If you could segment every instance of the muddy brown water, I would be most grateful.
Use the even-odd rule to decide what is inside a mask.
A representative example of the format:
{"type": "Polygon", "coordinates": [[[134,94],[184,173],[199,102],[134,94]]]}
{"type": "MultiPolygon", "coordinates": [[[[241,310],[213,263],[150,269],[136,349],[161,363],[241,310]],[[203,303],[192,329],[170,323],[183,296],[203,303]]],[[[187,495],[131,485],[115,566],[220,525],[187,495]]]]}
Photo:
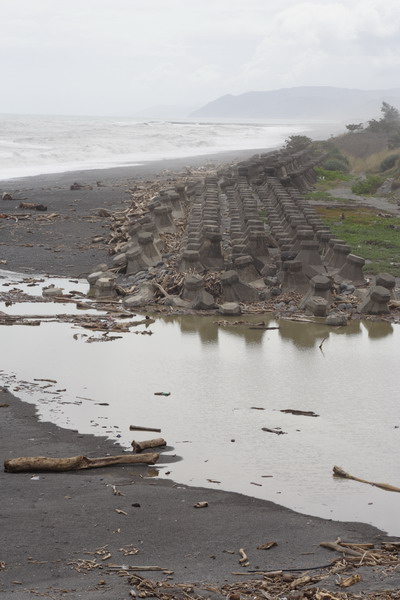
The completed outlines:
{"type": "MultiPolygon", "coordinates": [[[[129,424],[160,428],[169,445],[167,462],[157,467],[158,475],[183,483],[204,487],[215,487],[271,500],[303,513],[334,519],[368,522],[394,535],[400,535],[400,494],[332,476],[332,467],[337,464],[357,477],[400,486],[399,326],[383,322],[352,322],[345,328],[333,329],[324,325],[277,320],[270,314],[242,319],[280,329],[251,329],[248,324],[220,326],[218,317],[160,317],[148,328],[154,335],[125,334],[111,342],[86,343],[90,332],[66,323],[43,323],[38,327],[14,326],[1,328],[1,382],[22,399],[36,404],[40,418],[86,433],[106,434],[128,448],[132,439],[149,439],[153,434],[129,431],[129,424]],[[313,411],[318,418],[280,412],[286,409],[313,411]],[[266,433],[262,428],[274,429],[285,434],[266,433]],[[170,396],[157,396],[155,392],[170,392],[170,396]],[[58,383],[33,381],[51,378],[58,383]]],[[[62,305],[29,303],[6,307],[0,304],[0,310],[16,313],[49,314],[52,305],[56,314],[62,313],[62,305]]]]}

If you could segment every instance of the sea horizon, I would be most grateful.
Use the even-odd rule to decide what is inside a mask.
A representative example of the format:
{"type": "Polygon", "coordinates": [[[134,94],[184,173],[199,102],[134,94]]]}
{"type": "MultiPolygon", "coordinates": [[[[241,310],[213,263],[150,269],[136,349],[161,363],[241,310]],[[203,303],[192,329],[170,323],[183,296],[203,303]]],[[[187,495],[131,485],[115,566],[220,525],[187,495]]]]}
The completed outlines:
{"type": "Polygon", "coordinates": [[[67,115],[34,115],[0,114],[0,180],[4,181],[22,177],[84,170],[103,169],[138,165],[147,162],[198,156],[243,150],[280,148],[289,136],[301,134],[320,139],[329,136],[329,131],[338,131],[342,125],[336,122],[329,122],[277,119],[264,120],[234,119],[141,119],[126,116],[110,117],[67,115]]]}

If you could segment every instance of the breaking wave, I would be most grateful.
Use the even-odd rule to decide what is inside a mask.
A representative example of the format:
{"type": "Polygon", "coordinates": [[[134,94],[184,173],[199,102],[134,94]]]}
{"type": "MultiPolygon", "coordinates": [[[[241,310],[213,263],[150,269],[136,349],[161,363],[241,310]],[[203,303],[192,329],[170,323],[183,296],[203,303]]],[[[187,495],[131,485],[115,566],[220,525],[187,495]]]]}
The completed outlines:
{"type": "Polygon", "coordinates": [[[0,119],[0,180],[38,174],[131,165],[150,161],[216,153],[226,151],[273,148],[282,144],[289,135],[309,130],[311,126],[298,123],[281,124],[274,122],[241,123],[236,122],[166,121],[149,121],[125,118],[34,116],[2,115],[0,119]]]}

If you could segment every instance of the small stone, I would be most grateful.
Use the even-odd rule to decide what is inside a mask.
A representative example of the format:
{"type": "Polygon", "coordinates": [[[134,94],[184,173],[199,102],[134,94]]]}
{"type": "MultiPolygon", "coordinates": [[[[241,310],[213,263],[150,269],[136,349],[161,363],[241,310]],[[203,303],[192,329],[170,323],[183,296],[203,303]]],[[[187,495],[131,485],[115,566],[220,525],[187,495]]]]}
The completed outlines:
{"type": "Polygon", "coordinates": [[[242,312],[239,304],[235,302],[227,302],[219,306],[219,313],[223,315],[230,316],[236,316],[241,315],[242,312]]]}
{"type": "Polygon", "coordinates": [[[276,297],[280,295],[281,295],[281,289],[278,287],[273,287],[270,291],[270,293],[272,297],[276,297]]]}
{"type": "Polygon", "coordinates": [[[326,325],[335,326],[343,326],[347,325],[347,319],[346,315],[337,313],[332,313],[327,316],[325,323],[326,325]]]}

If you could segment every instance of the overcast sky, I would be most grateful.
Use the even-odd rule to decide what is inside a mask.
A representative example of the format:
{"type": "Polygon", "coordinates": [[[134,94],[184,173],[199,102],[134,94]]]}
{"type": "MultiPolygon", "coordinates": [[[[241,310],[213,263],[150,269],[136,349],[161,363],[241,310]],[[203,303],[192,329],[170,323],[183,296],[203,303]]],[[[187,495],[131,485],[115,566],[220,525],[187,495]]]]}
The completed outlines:
{"type": "Polygon", "coordinates": [[[400,0],[0,0],[1,18],[0,54],[1,76],[0,113],[127,115],[153,105],[179,104],[197,107],[222,95],[305,85],[328,85],[366,89],[374,89],[400,87],[400,0]]]}

